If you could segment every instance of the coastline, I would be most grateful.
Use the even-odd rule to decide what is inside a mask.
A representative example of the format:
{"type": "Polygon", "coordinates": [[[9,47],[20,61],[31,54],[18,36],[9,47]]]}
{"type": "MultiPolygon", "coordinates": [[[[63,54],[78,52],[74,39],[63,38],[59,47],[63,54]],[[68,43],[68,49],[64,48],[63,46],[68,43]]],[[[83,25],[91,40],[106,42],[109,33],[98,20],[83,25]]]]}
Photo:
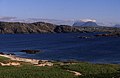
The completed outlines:
{"type": "MultiPolygon", "coordinates": [[[[26,72],[31,72],[26,74],[37,74],[35,73],[39,72],[39,75],[42,71],[43,74],[47,75],[46,72],[49,73],[51,73],[52,69],[53,71],[52,75],[55,75],[56,77],[56,73],[59,74],[60,72],[60,75],[57,76],[63,77],[61,75],[61,72],[63,75],[63,72],[69,74],[69,75],[64,74],[65,78],[70,78],[67,76],[72,76],[72,78],[77,77],[77,76],[80,77],[80,76],[86,78],[88,78],[88,76],[92,77],[97,77],[104,78],[104,74],[106,78],[107,77],[109,76],[110,78],[115,77],[117,76],[115,75],[119,75],[120,71],[119,73],[120,66],[115,64],[94,64],[86,62],[75,62],[77,63],[73,62],[54,62],[46,60],[42,60],[30,59],[18,57],[14,55],[6,54],[0,54],[0,56],[1,60],[6,60],[5,58],[6,58],[10,58],[8,59],[7,60],[7,62],[4,61],[0,61],[0,67],[5,70],[4,74],[5,73],[6,75],[7,68],[6,70],[6,66],[10,66],[8,67],[11,68],[9,72],[11,75],[11,71],[15,73],[17,71],[13,71],[16,70],[21,72],[21,68],[22,69],[22,73],[21,74],[24,74],[26,72]],[[37,72],[32,73],[34,72],[32,71],[37,71],[37,72]],[[10,62],[9,60],[9,59],[12,60],[10,62]],[[26,70],[27,68],[28,70],[28,71],[26,70]],[[17,66],[17,70],[16,68],[17,66]],[[13,70],[11,69],[15,69],[13,70]],[[47,72],[48,71],[50,72],[47,72]],[[91,73],[91,76],[90,75],[91,73]]],[[[36,78],[34,76],[36,75],[32,75],[32,78],[36,78]]],[[[3,72],[3,71],[4,70],[0,71],[3,72]]],[[[19,76],[23,77],[21,75],[19,76]]],[[[17,72],[16,74],[18,75],[17,72]]],[[[38,76],[41,77],[43,76],[38,76]]],[[[16,78],[18,78],[17,76],[16,78]]]]}
{"type": "MultiPolygon", "coordinates": [[[[18,57],[14,55],[0,54],[1,58],[2,57],[8,58],[13,61],[17,61],[17,62],[13,62],[5,64],[1,62],[0,63],[2,66],[18,66],[21,64],[19,62],[24,62],[33,64],[35,66],[41,66],[39,67],[44,66],[52,66],[55,64],[51,62],[47,61],[49,60],[44,60],[30,59],[31,58],[27,59],[29,58],[24,58],[18,57]],[[40,63],[41,61],[41,65],[40,63]]],[[[67,71],[74,74],[76,76],[80,76],[83,75],[79,72],[70,70],[65,70],[67,71]]],[[[69,65],[69,64],[65,64],[61,63],[60,65],[69,65]]],[[[69,63],[71,64],[73,63],[69,63]]]]}
{"type": "Polygon", "coordinates": [[[39,60],[35,59],[25,58],[18,57],[14,55],[0,54],[0,56],[8,58],[13,61],[22,62],[30,63],[37,66],[53,66],[53,63],[48,61],[49,60],[39,60]]]}

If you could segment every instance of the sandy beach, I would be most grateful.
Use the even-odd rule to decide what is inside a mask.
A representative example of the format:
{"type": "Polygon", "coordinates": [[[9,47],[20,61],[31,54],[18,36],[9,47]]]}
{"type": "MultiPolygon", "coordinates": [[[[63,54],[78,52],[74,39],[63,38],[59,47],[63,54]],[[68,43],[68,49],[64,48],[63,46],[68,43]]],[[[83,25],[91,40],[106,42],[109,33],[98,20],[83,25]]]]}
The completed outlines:
{"type": "MultiPolygon", "coordinates": [[[[49,62],[47,61],[49,60],[43,60],[31,59],[18,57],[14,55],[12,55],[0,54],[0,56],[8,58],[11,60],[17,61],[20,62],[25,62],[30,63],[37,66],[53,66],[53,63],[49,62]]],[[[4,64],[3,63],[3,65],[4,65],[4,64]]]]}

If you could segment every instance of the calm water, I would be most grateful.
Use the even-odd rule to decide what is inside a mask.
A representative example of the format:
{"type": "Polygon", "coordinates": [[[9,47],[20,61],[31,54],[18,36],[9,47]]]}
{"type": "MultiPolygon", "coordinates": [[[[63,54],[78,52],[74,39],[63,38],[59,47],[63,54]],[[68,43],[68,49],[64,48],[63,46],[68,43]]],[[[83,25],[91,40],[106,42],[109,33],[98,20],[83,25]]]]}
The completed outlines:
{"type": "Polygon", "coordinates": [[[76,60],[92,62],[97,63],[119,63],[120,65],[120,39],[118,36],[117,38],[113,37],[104,37],[98,38],[84,39],[78,38],[78,36],[87,35],[89,36],[94,34],[96,33],[88,33],[84,34],[78,33],[64,33],[66,34],[60,33],[62,34],[16,34],[14,35],[10,34],[4,35],[0,35],[0,51],[3,52],[8,52],[17,54],[17,56],[32,58],[40,59],[53,60],[70,60],[74,59],[76,60]],[[18,51],[22,50],[25,49],[31,49],[36,50],[40,50],[44,51],[38,54],[33,54],[31,55],[20,52],[18,51]]]}

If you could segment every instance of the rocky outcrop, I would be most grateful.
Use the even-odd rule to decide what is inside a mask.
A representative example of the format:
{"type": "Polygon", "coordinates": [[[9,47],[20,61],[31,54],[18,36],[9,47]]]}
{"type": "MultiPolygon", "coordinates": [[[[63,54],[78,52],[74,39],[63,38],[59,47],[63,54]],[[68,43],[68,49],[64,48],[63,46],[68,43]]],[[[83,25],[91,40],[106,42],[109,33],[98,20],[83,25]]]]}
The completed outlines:
{"type": "MultiPolygon", "coordinates": [[[[5,55],[16,55],[13,53],[8,53],[5,55]]],[[[4,52],[0,52],[1,56],[2,55],[6,54],[4,52]]]]}
{"type": "Polygon", "coordinates": [[[48,23],[41,22],[31,23],[26,23],[12,22],[0,22],[0,33],[4,34],[8,33],[12,34],[19,33],[42,33],[55,32],[53,31],[55,27],[55,25],[48,23]]]}
{"type": "Polygon", "coordinates": [[[0,54],[4,55],[3,51],[2,53],[1,51],[0,54]]]}
{"type": "Polygon", "coordinates": [[[103,32],[116,33],[120,33],[120,28],[109,27],[97,26],[99,27],[94,27],[84,26],[86,27],[82,26],[77,26],[75,27],[79,29],[79,31],[84,32],[103,32]]]}
{"type": "Polygon", "coordinates": [[[109,33],[105,34],[98,34],[94,36],[98,37],[120,37],[120,33],[109,33]]]}
{"type": "Polygon", "coordinates": [[[0,22],[0,34],[24,34],[39,33],[61,33],[76,32],[120,32],[120,28],[107,27],[95,26],[97,27],[93,26],[75,26],[61,25],[57,25],[49,23],[42,22],[28,23],[12,22],[0,22]]]}
{"type": "Polygon", "coordinates": [[[26,34],[35,33],[51,33],[66,32],[79,32],[79,30],[78,29],[71,26],[60,25],[56,25],[49,23],[42,22],[28,23],[13,22],[0,22],[0,33],[3,34],[17,34],[22,33],[26,34]]]}
{"type": "Polygon", "coordinates": [[[59,33],[63,32],[61,33],[73,32],[80,32],[79,29],[71,26],[63,25],[59,25],[61,26],[57,26],[54,30],[55,32],[59,33]]]}
{"type": "Polygon", "coordinates": [[[22,50],[19,52],[24,52],[28,54],[35,54],[41,52],[40,50],[22,50]]]}
{"type": "Polygon", "coordinates": [[[21,64],[18,62],[14,62],[4,63],[0,62],[0,65],[3,66],[19,66],[21,64]]]}

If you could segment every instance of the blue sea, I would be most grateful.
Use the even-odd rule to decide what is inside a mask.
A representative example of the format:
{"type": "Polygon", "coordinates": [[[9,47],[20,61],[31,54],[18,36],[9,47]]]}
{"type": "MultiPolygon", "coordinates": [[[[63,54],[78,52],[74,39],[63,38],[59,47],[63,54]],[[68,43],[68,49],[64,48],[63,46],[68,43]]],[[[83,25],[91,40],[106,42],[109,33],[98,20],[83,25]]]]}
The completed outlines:
{"type": "Polygon", "coordinates": [[[97,37],[85,39],[84,38],[80,38],[77,36],[92,36],[98,33],[59,33],[57,34],[53,33],[51,34],[1,34],[0,37],[0,52],[11,53],[15,53],[17,56],[22,57],[38,59],[51,60],[62,60],[60,61],[69,60],[76,60],[89,62],[96,63],[115,63],[120,64],[120,37],[97,37]],[[40,50],[42,51],[41,53],[33,54],[27,54],[19,51],[26,49],[36,50],[40,50]]]}

